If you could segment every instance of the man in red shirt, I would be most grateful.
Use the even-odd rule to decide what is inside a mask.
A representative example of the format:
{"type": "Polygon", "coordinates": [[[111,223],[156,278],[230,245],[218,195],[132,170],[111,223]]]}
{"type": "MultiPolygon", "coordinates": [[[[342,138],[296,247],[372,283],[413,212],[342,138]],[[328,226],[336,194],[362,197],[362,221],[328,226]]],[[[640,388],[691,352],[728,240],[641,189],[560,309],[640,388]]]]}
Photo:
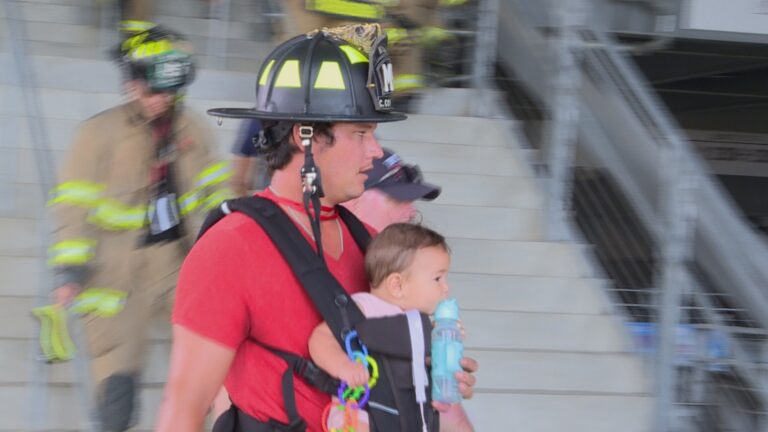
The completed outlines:
{"type": "MultiPolygon", "coordinates": [[[[314,247],[321,244],[327,268],[349,294],[368,289],[361,253],[345,224],[341,222],[334,206],[361,195],[374,159],[382,157],[382,151],[373,134],[379,122],[403,120],[406,116],[390,111],[391,71],[387,58],[373,55],[370,65],[364,47],[326,31],[297,37],[277,47],[265,61],[258,78],[256,109],[213,109],[216,115],[234,117],[258,117],[265,121],[259,144],[273,173],[271,184],[260,196],[277,203],[314,247]],[[318,212],[308,212],[302,203],[303,193],[322,189],[318,212]]],[[[242,414],[262,422],[272,420],[281,423],[254,429],[241,427],[235,430],[292,431],[286,424],[288,420],[280,381],[287,364],[264,347],[270,347],[308,357],[308,337],[322,318],[287,264],[262,227],[243,214],[233,213],[225,217],[204,234],[189,254],[181,270],[173,318],[173,344],[168,382],[157,431],[199,431],[212,401],[224,381],[232,401],[242,414]]],[[[331,398],[300,379],[294,379],[296,407],[310,432],[321,432],[321,412],[331,398]]],[[[463,394],[471,398],[477,365],[472,359],[462,360],[467,372],[457,374],[463,394]]],[[[355,43],[370,28],[355,29],[355,43]]],[[[376,44],[367,48],[376,53],[376,44]]]]}

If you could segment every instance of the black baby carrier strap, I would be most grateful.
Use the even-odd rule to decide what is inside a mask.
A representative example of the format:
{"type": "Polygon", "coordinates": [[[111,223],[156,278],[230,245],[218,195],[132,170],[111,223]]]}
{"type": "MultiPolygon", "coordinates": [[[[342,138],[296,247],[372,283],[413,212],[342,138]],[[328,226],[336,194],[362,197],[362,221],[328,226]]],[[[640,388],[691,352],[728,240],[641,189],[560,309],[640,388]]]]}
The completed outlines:
{"type": "MultiPolygon", "coordinates": [[[[367,325],[361,328],[362,333],[380,333],[397,326],[396,322],[404,322],[405,317],[392,317],[367,320],[350,296],[328,270],[325,264],[284,211],[271,200],[255,196],[226,201],[206,218],[198,238],[227,214],[235,211],[244,213],[256,221],[267,234],[278,249],[340,344],[344,347],[344,340],[348,333],[365,321],[367,325]]],[[[300,376],[309,384],[329,394],[335,394],[340,382],[320,369],[310,360],[292,353],[276,349],[254,341],[283,359],[289,365],[282,377],[282,389],[288,424],[275,421],[260,422],[233,406],[215,422],[213,432],[262,432],[303,432],[308,426],[299,415],[296,407],[293,380],[293,374],[300,376]]],[[[378,384],[371,390],[370,407],[378,406],[380,410],[370,409],[371,432],[379,432],[405,430],[403,422],[406,417],[395,408],[402,403],[393,384],[393,371],[386,359],[382,359],[378,384]]],[[[337,211],[361,250],[365,251],[370,240],[370,234],[363,224],[347,209],[337,205],[337,211]]],[[[369,350],[376,351],[378,347],[369,345],[369,350]]],[[[431,423],[436,424],[436,415],[431,423]]]]}

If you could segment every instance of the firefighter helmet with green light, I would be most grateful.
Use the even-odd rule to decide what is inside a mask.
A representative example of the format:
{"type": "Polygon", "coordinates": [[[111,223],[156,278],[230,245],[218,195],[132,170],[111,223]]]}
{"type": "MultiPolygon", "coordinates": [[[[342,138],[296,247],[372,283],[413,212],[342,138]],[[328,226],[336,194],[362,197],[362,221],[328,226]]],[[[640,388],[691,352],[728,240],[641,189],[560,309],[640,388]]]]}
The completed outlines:
{"type": "Polygon", "coordinates": [[[220,117],[249,118],[278,121],[309,122],[385,122],[404,120],[406,115],[392,111],[393,78],[391,61],[386,49],[386,37],[376,24],[347,25],[341,33],[338,29],[325,29],[298,36],[278,46],[268,55],[258,73],[256,85],[256,104],[254,108],[220,108],[209,110],[209,114],[220,117]]]}
{"type": "Polygon", "coordinates": [[[192,50],[191,45],[183,36],[178,33],[159,25],[155,25],[147,30],[136,33],[125,39],[113,52],[114,58],[123,69],[125,73],[126,79],[138,79],[146,82],[151,90],[156,92],[167,91],[176,91],[188,85],[194,80],[195,68],[192,58],[192,50]]]}

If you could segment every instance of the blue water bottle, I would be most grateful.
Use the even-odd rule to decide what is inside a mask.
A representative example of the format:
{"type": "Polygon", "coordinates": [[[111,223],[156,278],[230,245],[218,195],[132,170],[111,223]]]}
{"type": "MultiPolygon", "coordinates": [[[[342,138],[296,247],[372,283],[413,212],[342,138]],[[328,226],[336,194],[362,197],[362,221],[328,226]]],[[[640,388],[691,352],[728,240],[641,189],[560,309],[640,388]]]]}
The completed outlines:
{"type": "Polygon", "coordinates": [[[432,331],[431,344],[431,376],[433,381],[432,394],[432,400],[447,403],[457,403],[461,401],[461,395],[458,389],[458,383],[454,375],[457,371],[461,370],[460,361],[463,356],[463,346],[458,321],[459,309],[455,299],[446,299],[439,303],[435,312],[435,324],[432,331]]]}

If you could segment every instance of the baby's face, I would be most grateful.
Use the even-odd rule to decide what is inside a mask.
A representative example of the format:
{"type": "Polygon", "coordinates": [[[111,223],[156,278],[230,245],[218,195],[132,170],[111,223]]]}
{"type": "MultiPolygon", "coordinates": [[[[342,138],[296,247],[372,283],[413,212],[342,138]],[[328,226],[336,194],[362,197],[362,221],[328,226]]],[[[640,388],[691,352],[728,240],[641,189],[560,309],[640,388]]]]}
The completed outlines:
{"type": "Polygon", "coordinates": [[[423,313],[432,314],[440,301],[448,297],[449,291],[447,276],[450,264],[450,256],[443,248],[435,246],[419,249],[415,254],[412,263],[403,274],[403,294],[402,305],[403,309],[416,309],[423,313]]]}

